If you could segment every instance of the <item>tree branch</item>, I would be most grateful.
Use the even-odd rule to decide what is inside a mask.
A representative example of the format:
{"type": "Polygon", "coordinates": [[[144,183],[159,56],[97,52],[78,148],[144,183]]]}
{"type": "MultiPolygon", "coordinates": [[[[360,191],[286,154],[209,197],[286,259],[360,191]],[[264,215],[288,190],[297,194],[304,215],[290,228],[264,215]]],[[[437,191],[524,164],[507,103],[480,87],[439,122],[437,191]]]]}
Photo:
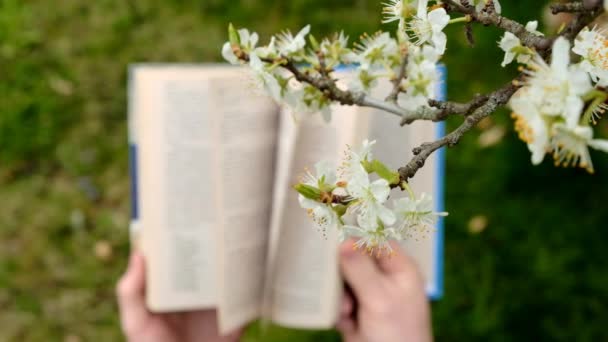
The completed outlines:
{"type": "Polygon", "coordinates": [[[401,180],[406,182],[414,176],[419,169],[423,167],[426,161],[431,154],[442,147],[446,146],[451,147],[456,145],[465,133],[478,124],[481,120],[490,115],[499,107],[506,104],[518,88],[518,87],[511,82],[489,95],[487,101],[475,110],[471,115],[467,116],[464,122],[458,128],[442,138],[432,143],[425,143],[413,150],[414,156],[410,162],[405,166],[398,169],[401,180]]]}
{"type": "Polygon", "coordinates": [[[343,105],[354,105],[379,109],[398,116],[409,123],[418,120],[424,120],[437,121],[439,111],[434,109],[424,108],[414,111],[407,110],[394,103],[376,99],[362,92],[352,92],[340,89],[337,85],[335,80],[329,76],[317,75],[312,75],[308,72],[302,72],[292,61],[286,61],[282,66],[293,74],[296,80],[309,84],[321,91],[327,98],[343,105]]]}
{"type": "Polygon", "coordinates": [[[525,26],[518,22],[502,16],[493,11],[483,11],[477,12],[473,6],[464,6],[456,0],[446,0],[445,2],[450,5],[450,10],[471,16],[472,21],[480,23],[484,25],[492,25],[512,33],[519,38],[523,45],[537,49],[545,50],[551,47],[552,39],[536,35],[526,30],[525,26]]]}
{"type": "MultiPolygon", "coordinates": [[[[264,62],[278,65],[289,71],[299,82],[309,84],[322,92],[327,99],[345,105],[354,105],[375,108],[402,117],[401,125],[409,124],[417,120],[444,121],[449,115],[461,115],[465,117],[464,122],[456,129],[439,140],[421,145],[413,150],[414,156],[410,162],[398,170],[401,182],[406,182],[414,176],[434,151],[446,146],[451,147],[457,144],[465,133],[509,101],[520,85],[518,81],[521,75],[508,84],[487,95],[477,95],[468,103],[459,103],[429,100],[430,107],[423,106],[415,111],[406,110],[397,104],[397,99],[401,89],[401,82],[406,75],[407,57],[405,53],[398,75],[393,81],[393,89],[384,101],[369,96],[363,92],[354,92],[340,89],[321,59],[321,71],[300,70],[294,62],[286,58],[274,60],[264,60],[264,62]]],[[[491,5],[479,12],[467,1],[445,0],[448,10],[471,16],[473,22],[496,26],[517,36],[523,44],[536,50],[546,60],[555,37],[543,37],[527,31],[524,25],[505,17],[498,15],[491,5]]],[[[569,12],[576,13],[575,17],[559,35],[572,41],[580,31],[603,12],[602,0],[583,0],[583,2],[574,2],[552,5],[553,12],[569,12]]],[[[241,51],[239,58],[247,61],[249,56],[241,51]]]]}
{"type": "MultiPolygon", "coordinates": [[[[428,103],[440,111],[434,115],[436,119],[440,121],[452,114],[462,114],[466,116],[465,121],[455,130],[437,141],[423,144],[413,150],[414,156],[407,165],[399,169],[401,181],[411,179],[424,164],[430,155],[437,150],[445,146],[451,147],[457,144],[463,135],[486,117],[492,114],[497,108],[506,104],[518,88],[518,78],[489,95],[478,95],[472,100],[466,104],[432,101],[428,103]]],[[[485,24],[490,24],[506,30],[518,36],[523,43],[536,48],[543,58],[547,58],[553,39],[540,37],[528,32],[523,25],[496,14],[482,12],[477,15],[472,7],[465,7],[453,0],[445,1],[462,13],[471,15],[475,20],[485,24]]],[[[560,35],[570,40],[574,39],[582,29],[598,17],[603,11],[601,0],[586,0],[580,5],[585,8],[577,14],[574,19],[560,35]]],[[[401,122],[409,123],[405,119],[401,122]]]]}
{"type": "Polygon", "coordinates": [[[488,95],[477,94],[470,102],[466,103],[459,103],[444,101],[429,100],[429,104],[434,107],[440,110],[438,114],[438,119],[442,120],[453,114],[464,115],[470,114],[473,111],[488,101],[489,97],[488,95]]]}
{"type": "Polygon", "coordinates": [[[603,6],[601,0],[589,0],[582,3],[585,10],[580,12],[576,14],[574,18],[568,25],[560,34],[562,36],[566,38],[571,41],[575,39],[579,32],[586,26],[595,20],[598,16],[604,12],[603,6]]]}
{"type": "Polygon", "coordinates": [[[406,77],[406,73],[408,61],[408,51],[403,51],[402,61],[400,67],[399,72],[397,76],[393,81],[393,90],[386,99],[387,102],[397,103],[398,95],[402,91],[401,84],[402,80],[406,77]]]}
{"type": "Polygon", "coordinates": [[[570,2],[568,3],[559,3],[553,4],[550,6],[551,10],[554,15],[561,13],[571,13],[582,12],[587,10],[582,2],[570,2]]]}

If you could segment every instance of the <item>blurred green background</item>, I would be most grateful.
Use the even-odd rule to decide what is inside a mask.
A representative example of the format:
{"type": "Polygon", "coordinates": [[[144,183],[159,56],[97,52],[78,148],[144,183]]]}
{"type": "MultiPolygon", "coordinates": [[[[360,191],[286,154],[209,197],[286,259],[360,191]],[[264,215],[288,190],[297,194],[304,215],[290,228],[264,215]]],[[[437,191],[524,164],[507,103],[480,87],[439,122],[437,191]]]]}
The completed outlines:
{"type": "MultiPolygon", "coordinates": [[[[129,62],[197,62],[218,61],[228,21],[259,31],[264,40],[284,27],[295,31],[310,22],[316,36],[343,29],[352,37],[380,29],[380,0],[296,0],[275,2],[267,0],[90,0],[0,0],[0,341],[112,341],[121,339],[114,297],[114,283],[124,269],[128,253],[129,189],[126,130],[126,75],[129,62]]],[[[446,223],[445,297],[432,305],[436,340],[482,340],[487,341],[540,340],[587,341],[608,340],[608,258],[604,257],[608,242],[608,212],[605,208],[608,180],[608,156],[593,153],[597,174],[592,176],[575,169],[555,169],[550,162],[533,168],[526,146],[517,140],[506,110],[488,120],[448,153],[446,223]]],[[[448,87],[451,100],[465,101],[476,92],[484,92],[509,80],[517,71],[498,68],[502,55],[496,45],[500,31],[475,27],[476,47],[467,47],[461,26],[449,28],[449,50],[445,59],[449,72],[448,87]]],[[[524,21],[538,17],[546,1],[503,1],[504,13],[524,21]]],[[[265,340],[337,340],[333,333],[306,333],[275,329],[265,340]]],[[[247,340],[259,340],[259,331],[251,329],[247,340]]],[[[606,137],[607,125],[602,122],[597,130],[606,137]]],[[[448,124],[457,127],[458,118],[448,124]]]]}

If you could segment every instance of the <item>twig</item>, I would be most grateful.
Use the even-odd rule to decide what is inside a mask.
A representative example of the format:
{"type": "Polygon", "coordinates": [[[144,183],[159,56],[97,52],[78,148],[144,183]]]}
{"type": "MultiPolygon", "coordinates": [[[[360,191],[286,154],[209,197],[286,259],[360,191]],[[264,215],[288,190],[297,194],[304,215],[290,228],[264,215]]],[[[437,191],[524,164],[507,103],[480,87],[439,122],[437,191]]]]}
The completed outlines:
{"type": "Polygon", "coordinates": [[[408,51],[403,51],[402,61],[400,67],[399,72],[397,76],[393,81],[393,89],[389,95],[386,99],[387,102],[397,103],[398,95],[402,91],[401,84],[402,80],[406,77],[406,73],[408,61],[408,51]]]}
{"type": "Polygon", "coordinates": [[[582,12],[587,10],[582,2],[571,2],[569,3],[559,3],[553,4],[550,6],[551,10],[554,15],[561,13],[571,13],[582,12]]]}
{"type": "Polygon", "coordinates": [[[446,119],[450,115],[465,115],[465,116],[469,114],[481,106],[489,100],[489,95],[485,95],[477,94],[472,100],[467,103],[460,103],[444,101],[429,100],[429,105],[440,110],[437,114],[437,120],[442,121],[446,119]]]}
{"type": "Polygon", "coordinates": [[[456,145],[465,133],[478,124],[481,120],[490,115],[499,107],[506,104],[518,88],[515,84],[509,83],[491,94],[483,105],[476,109],[473,114],[467,116],[464,122],[458,128],[442,138],[434,142],[429,143],[425,143],[413,150],[414,156],[410,162],[405,166],[398,169],[401,181],[407,181],[413,177],[419,169],[423,167],[426,161],[431,154],[442,147],[446,146],[451,147],[456,145]]]}
{"type": "Polygon", "coordinates": [[[414,111],[407,110],[394,103],[389,102],[376,99],[362,92],[352,92],[340,89],[337,85],[335,80],[328,76],[324,77],[321,75],[311,75],[310,73],[302,72],[292,61],[286,61],[282,66],[293,74],[296,80],[309,84],[321,91],[327,98],[343,105],[355,105],[379,109],[398,116],[405,120],[412,122],[418,120],[428,120],[433,121],[437,120],[437,115],[439,111],[426,108],[414,111]]]}
{"type": "Polygon", "coordinates": [[[575,39],[579,32],[586,26],[595,20],[599,15],[603,13],[602,1],[596,0],[591,0],[583,3],[583,5],[586,9],[586,10],[576,14],[574,18],[568,25],[561,33],[561,37],[562,36],[570,40],[575,39]]]}
{"type": "Polygon", "coordinates": [[[519,38],[523,45],[542,50],[548,49],[551,45],[552,39],[536,35],[526,30],[525,26],[517,22],[506,17],[501,16],[494,11],[482,11],[478,12],[471,6],[467,7],[463,6],[455,0],[446,0],[453,10],[463,14],[467,14],[471,16],[472,21],[478,22],[484,25],[492,25],[512,33],[519,38]]]}
{"type": "Polygon", "coordinates": [[[472,24],[469,22],[470,23],[466,23],[464,27],[465,32],[465,36],[470,47],[474,47],[475,45],[475,37],[474,37],[472,24]]]}

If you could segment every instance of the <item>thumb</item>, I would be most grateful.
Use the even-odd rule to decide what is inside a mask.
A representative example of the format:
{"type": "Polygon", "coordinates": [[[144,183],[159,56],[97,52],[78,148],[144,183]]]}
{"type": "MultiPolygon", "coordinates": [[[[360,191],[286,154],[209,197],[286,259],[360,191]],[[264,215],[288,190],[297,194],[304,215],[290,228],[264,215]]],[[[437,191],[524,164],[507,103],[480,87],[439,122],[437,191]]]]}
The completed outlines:
{"type": "Polygon", "coordinates": [[[358,301],[363,302],[368,302],[376,294],[381,291],[378,280],[383,276],[375,261],[370,256],[361,253],[353,249],[354,240],[348,240],[340,246],[340,268],[345,280],[352,289],[358,301]]]}
{"type": "Polygon", "coordinates": [[[378,266],[382,272],[388,276],[403,274],[417,274],[418,270],[417,266],[414,260],[409,256],[406,253],[400,245],[395,241],[390,241],[391,247],[394,253],[389,257],[381,258],[377,259],[378,266]]]}
{"type": "Polygon", "coordinates": [[[139,252],[134,251],[130,258],[127,270],[118,282],[116,290],[118,301],[122,327],[127,334],[135,329],[150,316],[145,303],[145,266],[143,257],[139,252]]]}

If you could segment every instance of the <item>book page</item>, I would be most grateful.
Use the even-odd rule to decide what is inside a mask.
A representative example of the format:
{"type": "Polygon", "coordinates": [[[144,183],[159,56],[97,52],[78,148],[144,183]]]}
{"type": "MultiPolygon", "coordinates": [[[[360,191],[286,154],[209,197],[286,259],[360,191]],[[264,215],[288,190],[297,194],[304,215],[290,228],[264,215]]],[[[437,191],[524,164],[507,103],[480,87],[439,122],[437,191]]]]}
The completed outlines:
{"type": "MultiPolygon", "coordinates": [[[[370,111],[370,139],[377,141],[374,151],[374,157],[383,162],[392,169],[396,169],[407,164],[413,156],[412,149],[422,143],[434,141],[436,136],[435,123],[431,122],[417,122],[405,127],[399,127],[399,118],[379,111],[370,111]]],[[[416,260],[427,284],[427,290],[435,283],[435,259],[436,230],[424,235],[416,235],[403,242],[402,246],[406,252],[416,260]]],[[[424,166],[409,183],[416,194],[419,195],[425,192],[430,195],[436,196],[436,155],[432,155],[427,160],[424,166]]],[[[393,189],[387,204],[391,205],[394,200],[407,196],[407,192],[397,189],[393,189]]]]}
{"type": "MultiPolygon", "coordinates": [[[[440,128],[439,124],[427,121],[418,121],[404,127],[400,127],[400,118],[378,110],[366,108],[360,109],[369,113],[369,139],[377,142],[374,148],[374,158],[383,162],[392,169],[396,169],[407,164],[413,156],[412,150],[423,143],[436,141],[440,128]]],[[[435,298],[439,285],[439,278],[442,271],[437,265],[441,256],[439,243],[442,232],[435,229],[425,234],[416,234],[401,243],[402,247],[417,262],[426,283],[427,294],[435,298]]],[[[439,194],[442,189],[440,185],[439,164],[440,153],[436,152],[427,159],[423,168],[419,170],[415,177],[410,180],[410,185],[418,197],[424,192],[432,196],[436,202],[441,201],[439,194]]],[[[389,93],[393,86],[387,82],[381,82],[376,91],[376,96],[389,93]]],[[[407,196],[407,192],[393,189],[388,204],[392,205],[393,200],[407,196]]]]}
{"type": "Polygon", "coordinates": [[[281,223],[287,195],[288,195],[290,186],[290,178],[292,171],[292,161],[298,129],[298,125],[294,122],[294,118],[284,108],[279,117],[280,124],[278,133],[277,150],[275,161],[275,181],[273,187],[271,217],[266,266],[266,271],[264,279],[264,283],[262,303],[262,318],[266,320],[271,319],[272,313],[273,284],[275,272],[274,261],[276,258],[281,223]]]}
{"type": "Polygon", "coordinates": [[[217,205],[217,170],[216,137],[219,133],[218,123],[210,107],[210,86],[205,70],[191,67],[136,66],[131,71],[133,110],[137,118],[139,204],[139,222],[142,228],[142,247],[147,267],[147,305],[151,310],[159,312],[188,310],[210,307],[216,305],[216,275],[215,230],[220,221],[217,205]]]}
{"type": "Polygon", "coordinates": [[[215,111],[214,115],[220,120],[220,144],[218,145],[221,176],[218,180],[221,227],[218,231],[217,247],[218,255],[218,303],[220,332],[227,333],[260,316],[266,261],[277,144],[279,108],[269,97],[263,96],[253,83],[248,80],[243,68],[236,72],[228,73],[213,78],[213,99],[215,111]]]}
{"type": "Polygon", "coordinates": [[[268,282],[270,294],[269,318],[279,324],[291,327],[308,328],[328,328],[334,325],[337,318],[338,302],[341,297],[342,283],[339,276],[337,254],[337,235],[335,231],[328,231],[326,236],[318,231],[304,209],[299,206],[297,195],[292,186],[298,182],[307,168],[313,169],[316,162],[323,160],[333,161],[337,165],[347,144],[352,144],[358,121],[355,107],[335,107],[332,122],[328,124],[324,123],[319,115],[294,123],[289,114],[284,112],[282,129],[296,131],[280,140],[289,147],[280,148],[283,154],[278,158],[289,165],[279,165],[279,173],[289,169],[289,175],[282,174],[277,184],[280,188],[275,194],[278,198],[272,211],[281,213],[273,219],[272,235],[272,275],[268,282]],[[294,128],[284,127],[295,124],[294,128]]]}

